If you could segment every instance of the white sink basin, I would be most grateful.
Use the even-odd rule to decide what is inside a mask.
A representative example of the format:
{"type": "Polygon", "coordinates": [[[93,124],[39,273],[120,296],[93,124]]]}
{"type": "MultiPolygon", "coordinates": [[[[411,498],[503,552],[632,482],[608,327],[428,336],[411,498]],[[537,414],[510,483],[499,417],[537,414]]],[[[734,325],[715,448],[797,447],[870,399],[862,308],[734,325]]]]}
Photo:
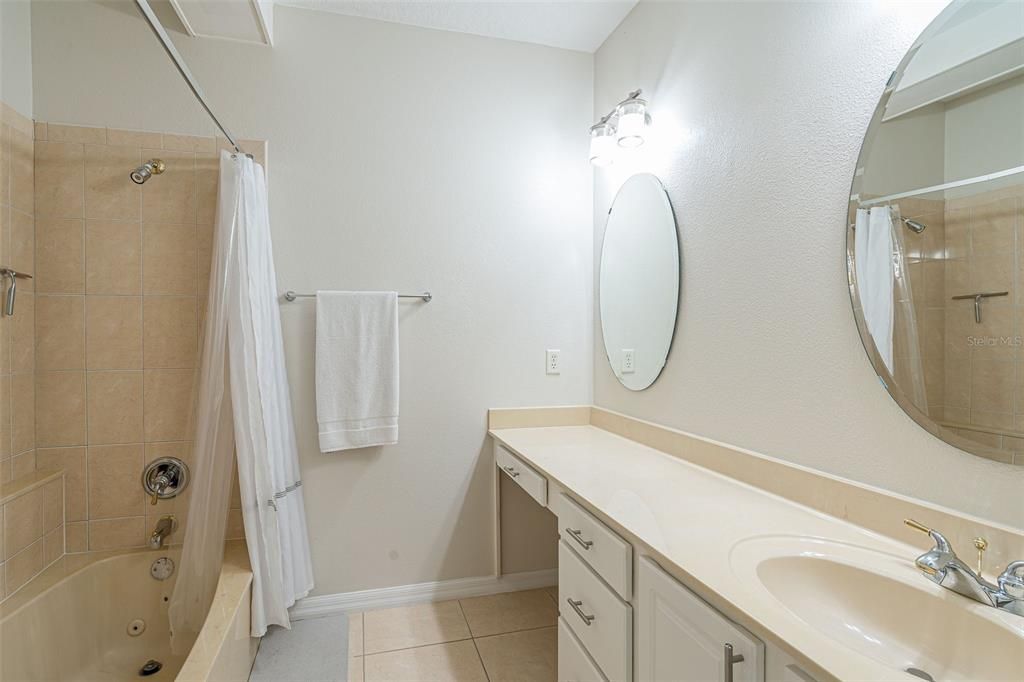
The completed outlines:
{"type": "Polygon", "coordinates": [[[811,538],[775,536],[754,538],[736,544],[731,555],[733,571],[751,588],[767,592],[795,617],[832,640],[895,671],[910,673],[898,679],[913,679],[910,675],[937,680],[1024,680],[1024,619],[982,605],[930,583],[912,564],[913,556],[900,557],[861,547],[811,538]]]}

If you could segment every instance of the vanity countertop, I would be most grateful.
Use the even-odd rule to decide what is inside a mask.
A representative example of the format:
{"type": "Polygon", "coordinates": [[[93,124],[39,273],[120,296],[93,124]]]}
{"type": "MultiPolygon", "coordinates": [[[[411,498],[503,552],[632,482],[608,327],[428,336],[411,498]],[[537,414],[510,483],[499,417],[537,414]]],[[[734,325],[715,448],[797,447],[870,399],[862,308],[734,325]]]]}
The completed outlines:
{"type": "MultiPolygon", "coordinates": [[[[769,537],[821,538],[836,543],[845,543],[889,555],[899,567],[905,560],[906,571],[917,574],[912,560],[921,552],[916,548],[714,472],[594,426],[553,426],[536,428],[491,429],[490,435],[560,486],[647,547],[658,561],[692,588],[713,597],[714,604],[752,630],[773,636],[795,655],[840,680],[893,680],[893,669],[841,645],[802,620],[733,567],[733,552],[746,539],[769,537]]],[[[942,598],[962,600],[962,607],[985,619],[994,620],[1021,636],[1024,651],[1024,620],[957,596],[918,576],[923,590],[932,590],[942,598]]]]}

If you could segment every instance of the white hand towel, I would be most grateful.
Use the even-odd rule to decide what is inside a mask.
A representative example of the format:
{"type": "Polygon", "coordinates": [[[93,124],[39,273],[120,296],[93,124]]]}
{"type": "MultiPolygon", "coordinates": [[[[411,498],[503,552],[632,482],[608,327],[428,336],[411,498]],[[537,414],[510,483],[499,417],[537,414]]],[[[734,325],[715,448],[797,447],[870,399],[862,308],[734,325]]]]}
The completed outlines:
{"type": "Polygon", "coordinates": [[[399,366],[397,294],[393,292],[320,292],[316,296],[316,391],[320,449],[324,453],[347,449],[398,443],[399,366]]]}

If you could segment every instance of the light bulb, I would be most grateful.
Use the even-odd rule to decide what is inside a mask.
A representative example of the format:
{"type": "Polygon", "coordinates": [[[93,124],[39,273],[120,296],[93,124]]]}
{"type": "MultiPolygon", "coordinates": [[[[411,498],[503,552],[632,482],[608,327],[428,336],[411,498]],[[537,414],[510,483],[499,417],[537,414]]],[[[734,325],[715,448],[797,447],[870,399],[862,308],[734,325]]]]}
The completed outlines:
{"type": "Polygon", "coordinates": [[[629,99],[619,104],[616,111],[617,117],[618,146],[626,148],[634,148],[643,145],[647,124],[646,101],[639,99],[629,99]]]}
{"type": "Polygon", "coordinates": [[[614,162],[616,150],[616,128],[607,122],[602,122],[592,126],[590,133],[590,161],[594,166],[601,167],[607,166],[614,162]]]}

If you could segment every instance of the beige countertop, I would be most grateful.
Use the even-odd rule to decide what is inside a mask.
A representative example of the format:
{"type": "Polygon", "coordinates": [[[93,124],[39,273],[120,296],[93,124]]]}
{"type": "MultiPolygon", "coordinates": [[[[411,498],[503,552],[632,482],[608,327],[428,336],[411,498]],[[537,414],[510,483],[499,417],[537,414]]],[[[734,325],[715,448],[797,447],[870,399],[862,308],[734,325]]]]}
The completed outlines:
{"type": "MultiPolygon", "coordinates": [[[[749,547],[751,538],[819,538],[881,553],[889,570],[904,571],[942,599],[960,599],[963,608],[984,619],[995,620],[1021,637],[1021,651],[1005,653],[1024,657],[1024,619],[967,600],[927,581],[913,565],[918,549],[593,426],[556,426],[539,428],[493,429],[489,434],[640,544],[645,545],[660,564],[727,614],[761,636],[767,636],[809,666],[810,673],[825,673],[841,680],[893,680],[894,670],[837,642],[797,616],[749,577],[750,570],[736,567],[737,546],[749,547]]],[[[945,627],[940,623],[920,623],[928,627],[945,627]]]]}

